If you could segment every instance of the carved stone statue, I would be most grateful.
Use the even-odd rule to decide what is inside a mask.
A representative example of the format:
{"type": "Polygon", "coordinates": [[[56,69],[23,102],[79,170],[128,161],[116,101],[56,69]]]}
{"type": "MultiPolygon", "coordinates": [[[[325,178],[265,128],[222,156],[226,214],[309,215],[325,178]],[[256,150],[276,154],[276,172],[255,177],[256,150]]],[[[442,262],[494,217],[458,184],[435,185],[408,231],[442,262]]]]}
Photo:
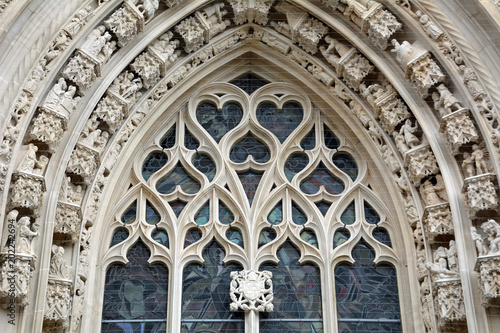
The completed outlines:
{"type": "Polygon", "coordinates": [[[459,277],[459,273],[448,269],[448,262],[447,258],[448,256],[446,247],[439,247],[434,254],[434,263],[428,262],[426,264],[427,269],[438,279],[447,279],[459,277]]]}
{"type": "Polygon", "coordinates": [[[463,108],[458,99],[454,97],[454,96],[448,89],[444,84],[439,84],[436,88],[440,95],[439,104],[439,106],[443,106],[447,112],[447,113],[451,113],[458,110],[463,108]]]}
{"type": "Polygon", "coordinates": [[[438,192],[444,191],[444,185],[442,182],[438,182],[434,186],[430,180],[426,180],[422,185],[420,189],[421,194],[427,206],[437,205],[443,203],[447,201],[442,193],[438,194],[438,192]]]}
{"type": "Polygon", "coordinates": [[[56,278],[65,279],[69,279],[71,274],[70,270],[67,266],[66,260],[64,257],[64,249],[62,246],[52,245],[52,251],[53,255],[50,264],[49,273],[49,277],[56,278]]]}
{"type": "Polygon", "coordinates": [[[475,100],[478,100],[484,97],[486,94],[484,90],[480,84],[478,82],[478,78],[476,74],[473,70],[468,67],[464,66],[466,65],[462,65],[458,68],[463,75],[463,81],[466,85],[469,91],[475,100]]]}
{"type": "Polygon", "coordinates": [[[429,37],[435,41],[437,41],[441,39],[444,34],[444,32],[433,22],[432,22],[428,16],[424,14],[420,11],[416,11],[416,13],[415,13],[419,19],[420,24],[421,24],[423,29],[429,37]]]}
{"type": "Polygon", "coordinates": [[[487,159],[483,150],[476,144],[475,143],[472,147],[471,159],[474,161],[476,169],[476,175],[479,175],[484,174],[489,172],[489,167],[487,161],[487,159]]]}
{"type": "Polygon", "coordinates": [[[37,158],[36,154],[38,150],[37,146],[31,143],[28,145],[28,149],[23,158],[17,170],[18,172],[33,173],[35,167],[37,163],[37,158]]]}
{"type": "Polygon", "coordinates": [[[16,236],[16,252],[19,253],[31,255],[34,255],[33,246],[34,239],[40,234],[36,231],[32,231],[31,227],[30,218],[26,216],[21,217],[17,223],[18,224],[16,236]]]}
{"type": "Polygon", "coordinates": [[[500,252],[500,227],[496,221],[492,219],[487,220],[489,221],[484,222],[481,226],[481,227],[488,237],[489,245],[489,250],[488,255],[494,254],[500,252]]]}
{"type": "Polygon", "coordinates": [[[468,153],[470,152],[464,152],[463,154],[463,158],[462,167],[466,175],[466,177],[474,177],[475,175],[474,161],[472,160],[472,156],[468,153]]]}
{"type": "Polygon", "coordinates": [[[487,245],[482,237],[477,231],[476,227],[472,226],[470,230],[471,230],[471,235],[472,239],[475,243],[478,252],[478,256],[484,256],[488,254],[489,250],[488,246],[487,245]]]}
{"type": "Polygon", "coordinates": [[[405,123],[401,126],[400,130],[400,134],[403,135],[406,145],[411,149],[419,145],[420,144],[420,140],[414,134],[418,129],[418,123],[414,126],[412,126],[411,120],[407,119],[405,123]]]}

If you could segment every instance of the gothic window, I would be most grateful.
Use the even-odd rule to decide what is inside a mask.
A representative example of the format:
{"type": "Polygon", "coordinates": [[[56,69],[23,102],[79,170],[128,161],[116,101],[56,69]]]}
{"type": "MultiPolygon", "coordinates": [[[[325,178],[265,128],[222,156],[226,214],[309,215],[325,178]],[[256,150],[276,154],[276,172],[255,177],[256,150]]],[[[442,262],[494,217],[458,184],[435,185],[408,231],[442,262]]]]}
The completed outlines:
{"type": "Polygon", "coordinates": [[[109,332],[125,325],[140,326],[146,331],[169,324],[174,332],[245,332],[245,327],[260,327],[260,332],[321,332],[336,329],[330,324],[338,319],[338,331],[357,331],[356,321],[362,322],[361,328],[400,331],[399,300],[395,266],[373,262],[377,252],[398,262],[390,236],[393,232],[387,208],[371,187],[367,164],[340,129],[315,106],[304,93],[289,84],[268,82],[249,74],[231,82],[207,85],[191,97],[186,106],[167,115],[161,133],[142,142],[148,142],[140,159],[131,169],[131,186],[113,210],[115,221],[108,237],[106,258],[110,258],[106,274],[105,299],[102,324],[109,332]],[[242,310],[230,311],[231,272],[243,270],[270,271],[273,275],[273,312],[249,316],[242,310]],[[155,313],[123,317],[121,308],[133,309],[125,296],[125,287],[133,291],[145,305],[156,308],[155,313]],[[347,257],[356,262],[353,266],[344,263],[347,257]],[[157,293],[164,292],[161,305],[157,293]],[[166,290],[173,293],[167,300],[166,290]]]}

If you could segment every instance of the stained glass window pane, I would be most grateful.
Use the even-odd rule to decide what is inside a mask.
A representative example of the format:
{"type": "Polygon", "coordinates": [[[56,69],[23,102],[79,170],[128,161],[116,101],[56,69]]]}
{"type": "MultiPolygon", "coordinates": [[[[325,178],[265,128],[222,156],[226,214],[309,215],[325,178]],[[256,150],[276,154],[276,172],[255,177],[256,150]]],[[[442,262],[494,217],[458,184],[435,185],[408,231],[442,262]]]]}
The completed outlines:
{"type": "Polygon", "coordinates": [[[221,201],[219,201],[219,221],[223,224],[229,224],[234,221],[234,216],[224,203],[221,201]]]}
{"type": "Polygon", "coordinates": [[[215,164],[211,158],[208,155],[204,154],[195,154],[192,160],[193,165],[209,179],[209,181],[212,181],[216,173],[216,168],[215,164]]]}
{"type": "Polygon", "coordinates": [[[333,248],[335,248],[341,245],[350,239],[350,234],[348,230],[346,229],[340,229],[335,232],[333,242],[333,248]]]}
{"type": "Polygon", "coordinates": [[[375,239],[385,245],[389,247],[392,247],[390,236],[386,229],[382,228],[379,227],[379,228],[374,229],[372,234],[375,239]]]}
{"type": "Polygon", "coordinates": [[[305,150],[310,150],[314,149],[316,144],[315,141],[315,127],[313,126],[310,132],[305,136],[301,142],[301,148],[305,150]]]}
{"type": "Polygon", "coordinates": [[[122,222],[126,224],[134,222],[136,220],[137,208],[137,201],[134,201],[126,210],[123,214],[121,218],[122,222]]]}
{"type": "Polygon", "coordinates": [[[149,155],[145,161],[142,168],[142,174],[145,180],[147,181],[151,175],[158,171],[159,170],[167,163],[168,159],[166,155],[162,153],[157,152],[149,155]]]}
{"type": "Polygon", "coordinates": [[[197,229],[190,229],[187,233],[185,238],[184,247],[185,248],[195,243],[201,239],[202,235],[202,233],[197,229]]]}
{"type": "Polygon", "coordinates": [[[353,158],[350,156],[346,154],[335,154],[332,159],[334,164],[342,171],[348,175],[353,181],[357,178],[358,173],[358,169],[356,164],[353,158]]]}
{"type": "Polygon", "coordinates": [[[317,266],[309,264],[299,265],[298,261],[300,257],[300,253],[287,241],[278,251],[277,255],[279,260],[279,265],[263,264],[259,270],[267,270],[273,272],[274,300],[273,298],[274,311],[269,313],[265,312],[260,312],[260,332],[272,333],[281,332],[323,332],[322,319],[322,305],[320,272],[317,266]],[[286,321],[286,319],[295,320],[299,321],[286,321]]]}
{"type": "Polygon", "coordinates": [[[169,246],[169,240],[167,232],[166,232],[162,230],[155,230],[154,232],[153,230],[151,237],[152,235],[153,240],[164,246],[168,248],[169,246]]]}
{"type": "Polygon", "coordinates": [[[269,161],[270,157],[270,153],[268,149],[264,144],[257,140],[251,135],[247,135],[244,139],[235,144],[231,150],[230,154],[230,158],[233,162],[238,163],[242,163],[246,161],[249,155],[252,155],[252,157],[255,162],[262,163],[269,161]]]}
{"type": "Polygon", "coordinates": [[[364,202],[364,208],[365,218],[368,223],[373,224],[378,224],[380,221],[380,217],[376,211],[366,202],[364,202]]]}
{"type": "Polygon", "coordinates": [[[263,174],[257,172],[249,171],[245,173],[238,174],[238,176],[245,192],[249,201],[250,205],[252,204],[253,200],[261,179],[263,174]]]}
{"type": "Polygon", "coordinates": [[[289,135],[295,130],[302,121],[303,115],[302,107],[296,103],[289,103],[285,104],[280,112],[275,105],[268,103],[264,103],[259,105],[256,112],[256,116],[260,124],[265,128],[272,132],[278,139],[282,143],[286,140],[289,135]]]}
{"type": "Polygon", "coordinates": [[[182,211],[186,205],[187,204],[181,201],[177,200],[178,201],[171,202],[169,203],[176,216],[179,217],[179,216],[182,212],[182,211]]]}
{"type": "Polygon", "coordinates": [[[340,145],[340,141],[334,133],[324,124],[324,136],[325,146],[328,148],[333,150],[338,148],[340,145]]]}
{"type": "Polygon", "coordinates": [[[223,260],[225,256],[224,250],[217,243],[213,242],[204,249],[203,253],[204,265],[192,264],[186,267],[183,274],[183,283],[181,332],[197,332],[244,333],[244,316],[243,311],[233,312],[228,309],[231,302],[229,292],[231,280],[230,275],[231,271],[239,271],[243,269],[240,265],[232,264],[224,264],[223,260]],[[238,321],[226,321],[235,319],[238,321]],[[208,322],[202,320],[213,320],[208,322]]]}
{"type": "Polygon", "coordinates": [[[276,233],[273,229],[269,228],[266,228],[262,230],[259,236],[258,246],[259,248],[264,245],[272,241],[276,238],[276,233]]]}
{"type": "Polygon", "coordinates": [[[192,136],[190,132],[186,129],[185,131],[184,138],[184,144],[186,148],[191,150],[195,150],[199,148],[199,143],[197,139],[193,136],[192,136]]]}
{"type": "Polygon", "coordinates": [[[107,269],[103,301],[102,322],[101,332],[158,332],[166,330],[168,277],[168,271],[166,267],[160,264],[149,265],[147,262],[150,257],[150,252],[143,243],[140,241],[129,249],[127,257],[130,262],[126,266],[118,264],[112,265],[107,269]],[[108,321],[120,321],[118,322],[106,322],[108,321]]]}
{"type": "Polygon", "coordinates": [[[255,91],[265,85],[269,83],[268,82],[261,79],[250,73],[249,73],[240,78],[234,80],[229,82],[245,91],[248,95],[250,95],[255,91]]]}
{"type": "Polygon", "coordinates": [[[322,185],[328,193],[333,194],[340,194],[344,190],[344,186],[342,182],[338,179],[331,175],[327,168],[322,164],[320,163],[313,173],[309,176],[301,183],[300,188],[304,193],[309,194],[316,194],[319,190],[322,185]]]}
{"type": "Polygon", "coordinates": [[[304,169],[307,165],[309,161],[308,156],[302,153],[294,153],[289,157],[285,163],[284,170],[286,176],[289,182],[290,181],[291,181],[296,174],[304,169]]]}
{"type": "Polygon", "coordinates": [[[322,201],[317,203],[316,204],[316,205],[324,217],[327,213],[331,205],[332,204],[330,204],[326,202],[322,201]]]}
{"type": "Polygon", "coordinates": [[[355,204],[353,200],[347,207],[344,211],[341,216],[341,222],[347,225],[351,225],[352,224],[356,221],[355,204]]]}
{"type": "Polygon", "coordinates": [[[159,214],[154,208],[147,200],[146,203],[146,222],[149,224],[156,224],[160,222],[161,218],[159,214]]]}
{"type": "Polygon", "coordinates": [[[128,238],[129,234],[128,230],[124,228],[119,228],[114,231],[111,241],[110,246],[110,247],[114,247],[113,246],[122,242],[128,238]]]}
{"type": "Polygon", "coordinates": [[[200,184],[196,181],[189,175],[185,171],[183,167],[178,164],[167,176],[163,178],[157,183],[156,187],[158,191],[162,194],[168,194],[174,191],[177,185],[181,186],[182,191],[188,194],[194,194],[198,192],[200,188],[200,184]]]}
{"type": "Polygon", "coordinates": [[[282,202],[281,201],[272,209],[267,218],[268,222],[274,225],[280,224],[283,220],[282,202]]]}
{"type": "Polygon", "coordinates": [[[307,221],[307,217],[303,211],[294,203],[296,202],[292,202],[292,219],[294,223],[298,225],[302,225],[306,223],[307,221]]]}
{"type": "Polygon", "coordinates": [[[202,103],[197,107],[196,114],[197,119],[200,124],[214,139],[218,143],[223,136],[238,125],[242,118],[243,112],[239,105],[232,103],[227,104],[223,107],[221,112],[218,111],[216,106],[210,103],[202,103]]]}
{"type": "Polygon", "coordinates": [[[175,125],[170,129],[169,129],[160,142],[160,146],[165,149],[169,149],[174,147],[176,139],[176,132],[175,125]]]}
{"type": "Polygon", "coordinates": [[[396,272],[394,268],[387,264],[374,265],[375,254],[365,241],[361,240],[353,250],[352,256],[355,261],[355,265],[341,264],[335,268],[335,284],[339,332],[402,332],[400,317],[399,301],[396,272]],[[353,322],[342,321],[350,319],[359,319],[353,322]]]}
{"type": "Polygon", "coordinates": [[[227,239],[237,245],[244,247],[244,244],[243,237],[240,231],[234,228],[231,228],[227,230],[226,235],[227,239]]]}
{"type": "Polygon", "coordinates": [[[310,230],[305,230],[301,232],[300,236],[302,240],[315,247],[318,248],[318,244],[317,239],[315,235],[314,231],[310,230]]]}
{"type": "Polygon", "coordinates": [[[195,223],[198,225],[204,225],[207,223],[208,223],[210,216],[210,211],[209,202],[208,202],[200,209],[195,218],[195,223]]]}

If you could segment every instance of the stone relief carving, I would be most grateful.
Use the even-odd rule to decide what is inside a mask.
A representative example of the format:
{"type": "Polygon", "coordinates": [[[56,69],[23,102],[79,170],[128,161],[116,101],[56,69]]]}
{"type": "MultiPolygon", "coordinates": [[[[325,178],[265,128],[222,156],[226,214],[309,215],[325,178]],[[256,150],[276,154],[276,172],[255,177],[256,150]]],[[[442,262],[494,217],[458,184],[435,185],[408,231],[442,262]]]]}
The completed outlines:
{"type": "Polygon", "coordinates": [[[412,182],[416,185],[420,184],[421,180],[425,177],[435,174],[439,172],[439,168],[435,157],[428,145],[423,145],[410,151],[406,152],[405,159],[407,162],[408,173],[410,178],[412,182]]]}
{"type": "Polygon", "coordinates": [[[183,39],[185,43],[184,49],[186,53],[190,53],[196,50],[202,46],[205,39],[204,34],[204,30],[200,24],[194,16],[183,21],[175,27],[175,31],[180,34],[183,39]]]}
{"type": "Polygon", "coordinates": [[[260,25],[264,26],[267,24],[269,11],[275,0],[257,0],[253,1],[243,0],[229,0],[229,2],[232,7],[234,15],[233,19],[236,25],[241,25],[247,22],[250,23],[254,22],[260,25]]]}
{"type": "Polygon", "coordinates": [[[461,146],[468,143],[474,142],[480,138],[474,124],[468,114],[470,112],[466,109],[462,109],[445,116],[442,119],[440,130],[451,147],[453,152],[456,154],[461,146]]]}
{"type": "Polygon", "coordinates": [[[136,7],[132,1],[127,0],[123,4],[121,8],[117,10],[106,20],[104,22],[105,27],[114,33],[118,39],[118,46],[123,47],[134,38],[137,34],[143,30],[145,22],[145,16],[152,15],[153,15],[159,4],[157,0],[146,0],[142,1],[143,5],[143,12],[137,7],[136,7]],[[154,8],[155,2],[157,6],[156,9],[151,9],[154,8]],[[153,14],[149,13],[151,10],[153,14]]]}
{"type": "Polygon", "coordinates": [[[23,173],[18,173],[14,175],[14,183],[11,187],[11,200],[10,205],[14,208],[18,207],[31,209],[36,216],[38,214],[42,204],[42,200],[45,190],[45,183],[43,177],[38,175],[23,173]]]}
{"type": "Polygon", "coordinates": [[[491,174],[485,174],[471,178],[467,178],[464,182],[463,192],[465,193],[466,200],[466,204],[470,214],[473,215],[479,211],[498,208],[498,196],[496,192],[496,186],[494,183],[495,176],[491,174]]]}
{"type": "Polygon", "coordinates": [[[426,227],[427,237],[430,243],[433,243],[438,236],[445,235],[454,235],[454,230],[452,216],[449,204],[444,204],[436,205],[425,208],[423,221],[424,221],[426,227]]]}
{"type": "Polygon", "coordinates": [[[231,272],[230,296],[232,301],[230,305],[230,310],[233,311],[242,310],[247,311],[268,312],[272,312],[274,307],[272,303],[273,297],[272,272],[266,271],[261,271],[246,270],[242,271],[235,271],[231,272]]]}
{"type": "Polygon", "coordinates": [[[81,98],[79,96],[75,96],[76,92],[76,87],[72,85],[68,86],[64,78],[60,78],[48,94],[42,107],[43,109],[47,109],[61,114],[64,118],[68,118],[71,113],[73,112],[81,98]]]}
{"type": "Polygon", "coordinates": [[[77,144],[71,155],[70,160],[66,168],[66,172],[70,174],[74,174],[82,176],[84,183],[88,185],[92,180],[97,170],[99,159],[99,153],[95,150],[79,144],[77,144]]]}
{"type": "Polygon", "coordinates": [[[80,230],[81,212],[80,207],[75,205],[61,202],[58,202],[55,217],[54,234],[58,234],[66,236],[73,244],[77,242],[80,230]]]}
{"type": "Polygon", "coordinates": [[[3,252],[0,256],[0,301],[4,304],[9,304],[14,299],[15,303],[23,307],[29,304],[29,296],[32,273],[34,269],[33,258],[32,256],[24,254],[19,254],[9,255],[3,252]]]}
{"type": "Polygon", "coordinates": [[[482,305],[485,307],[500,307],[500,258],[497,254],[497,256],[487,257],[479,257],[477,261],[475,269],[477,273],[479,281],[479,288],[482,294],[482,305]]]}
{"type": "Polygon", "coordinates": [[[438,325],[443,330],[456,330],[458,326],[462,325],[466,323],[466,318],[465,307],[463,297],[462,287],[459,279],[453,279],[446,281],[435,281],[436,304],[438,311],[438,325]]]}
{"type": "Polygon", "coordinates": [[[444,280],[458,278],[459,276],[458,272],[454,271],[449,268],[449,263],[447,258],[448,256],[448,250],[444,247],[441,246],[435,251],[433,256],[434,262],[427,262],[426,265],[427,268],[432,275],[435,282],[440,280],[444,280]]]}
{"type": "Polygon", "coordinates": [[[67,280],[51,279],[49,276],[44,317],[44,324],[54,330],[61,329],[67,329],[69,326],[69,322],[71,313],[72,297],[72,282],[67,280]]]}
{"type": "Polygon", "coordinates": [[[40,109],[40,113],[35,118],[29,132],[29,139],[42,142],[48,145],[48,152],[52,154],[56,151],[67,127],[67,119],[61,114],[57,112],[54,112],[48,109],[40,109]]]}

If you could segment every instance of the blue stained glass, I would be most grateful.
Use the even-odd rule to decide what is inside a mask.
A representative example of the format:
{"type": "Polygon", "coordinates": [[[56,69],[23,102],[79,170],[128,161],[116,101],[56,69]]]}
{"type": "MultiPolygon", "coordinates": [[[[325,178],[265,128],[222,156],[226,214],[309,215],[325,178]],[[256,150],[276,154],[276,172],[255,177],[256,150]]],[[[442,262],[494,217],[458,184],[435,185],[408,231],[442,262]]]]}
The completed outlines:
{"type": "Polygon", "coordinates": [[[128,230],[124,228],[119,228],[114,231],[111,241],[110,246],[110,247],[114,247],[113,246],[122,242],[128,238],[129,234],[128,230]]]}
{"type": "Polygon", "coordinates": [[[171,171],[171,173],[163,178],[157,183],[156,188],[161,194],[168,194],[173,192],[178,184],[184,192],[188,194],[193,194],[197,193],[200,189],[200,184],[187,174],[182,166],[178,165],[171,171]]]}
{"type": "Polygon", "coordinates": [[[291,181],[296,174],[301,171],[306,167],[309,162],[307,155],[300,153],[294,153],[286,160],[284,168],[284,171],[288,181],[291,181]]]}
{"type": "Polygon", "coordinates": [[[314,231],[305,229],[307,230],[302,231],[300,235],[301,239],[305,241],[307,243],[317,248],[318,248],[318,242],[315,234],[314,231]]]}
{"type": "Polygon", "coordinates": [[[201,239],[202,235],[202,233],[197,229],[190,229],[187,233],[185,238],[184,247],[185,248],[195,243],[201,239]]]}
{"type": "Polygon", "coordinates": [[[380,217],[376,211],[366,202],[364,202],[364,210],[366,223],[367,222],[371,224],[378,224],[380,221],[380,217]]]}
{"type": "Polygon", "coordinates": [[[333,248],[335,248],[341,245],[350,239],[350,234],[348,230],[346,229],[340,229],[335,232],[333,242],[333,248]]]}
{"type": "Polygon", "coordinates": [[[331,205],[332,204],[330,204],[326,202],[322,201],[317,203],[316,204],[316,205],[324,217],[327,213],[331,205]]]}
{"type": "Polygon", "coordinates": [[[262,163],[269,161],[270,157],[270,153],[268,149],[264,144],[257,140],[251,135],[247,135],[244,139],[235,144],[231,150],[230,155],[231,160],[236,163],[242,163],[246,161],[249,155],[252,155],[252,157],[255,162],[262,163]]]}
{"type": "Polygon", "coordinates": [[[282,202],[280,201],[272,210],[269,214],[267,218],[268,222],[273,225],[275,225],[279,224],[283,221],[282,202]]]}
{"type": "Polygon", "coordinates": [[[301,122],[303,117],[303,111],[301,106],[296,103],[288,103],[284,105],[281,111],[278,111],[277,107],[270,103],[264,103],[259,105],[256,112],[256,116],[260,124],[265,128],[272,132],[278,139],[282,143],[286,140],[289,135],[296,129],[301,122]]]}
{"type": "Polygon", "coordinates": [[[310,150],[314,149],[316,144],[315,141],[315,127],[313,126],[310,132],[302,139],[301,144],[301,148],[305,150],[310,150]]]}
{"type": "Polygon", "coordinates": [[[195,217],[195,223],[198,225],[204,225],[209,222],[210,216],[210,211],[209,202],[208,202],[200,209],[195,217]]]}
{"type": "Polygon", "coordinates": [[[192,161],[193,165],[209,179],[209,181],[212,181],[216,173],[216,168],[215,164],[211,158],[211,157],[205,154],[195,154],[193,157],[192,161]]]}
{"type": "Polygon", "coordinates": [[[353,181],[357,178],[358,173],[358,169],[356,164],[353,158],[350,156],[346,154],[335,154],[332,159],[334,164],[342,171],[348,175],[353,181]]]}
{"type": "Polygon", "coordinates": [[[258,248],[259,248],[272,241],[277,237],[276,233],[273,229],[269,228],[266,228],[262,230],[259,236],[258,244],[258,248]]]}
{"type": "Polygon", "coordinates": [[[341,222],[347,225],[351,225],[352,224],[356,221],[355,204],[353,200],[347,207],[344,211],[341,216],[341,222]]]}
{"type": "Polygon", "coordinates": [[[121,218],[122,222],[126,224],[134,222],[136,220],[137,208],[137,201],[134,201],[126,210],[123,214],[121,218]]]}
{"type": "Polygon", "coordinates": [[[186,128],[184,135],[184,144],[187,149],[191,150],[195,150],[199,148],[199,143],[197,139],[191,135],[191,134],[186,128]]]}
{"type": "Polygon", "coordinates": [[[294,248],[290,242],[286,242],[278,251],[277,254],[279,261],[278,265],[265,264],[260,267],[260,271],[267,270],[273,272],[274,299],[273,297],[274,312],[260,312],[260,328],[259,332],[274,333],[281,332],[323,332],[322,319],[322,306],[320,270],[317,266],[310,264],[299,265],[300,254],[296,248],[294,248]],[[309,321],[287,322],[286,319],[306,319],[315,321],[309,321]]]}
{"type": "Polygon", "coordinates": [[[177,200],[178,201],[171,202],[169,203],[176,216],[179,217],[179,216],[182,212],[182,211],[186,205],[187,204],[181,201],[177,200]]]}
{"type": "Polygon", "coordinates": [[[167,307],[168,301],[168,269],[160,264],[149,265],[150,252],[142,242],[140,240],[128,250],[127,258],[130,262],[126,265],[118,264],[110,265],[107,271],[104,290],[101,332],[113,333],[120,332],[160,332],[166,330],[167,307]]]}
{"type": "Polygon", "coordinates": [[[250,205],[252,204],[253,200],[261,179],[263,174],[258,172],[249,171],[245,173],[238,174],[238,176],[245,192],[249,201],[250,205]]]}
{"type": "Polygon", "coordinates": [[[392,248],[392,244],[391,241],[390,236],[386,229],[378,227],[379,228],[374,229],[372,234],[375,239],[385,245],[392,248]]]}
{"type": "Polygon", "coordinates": [[[243,248],[244,246],[243,236],[242,235],[240,231],[234,228],[231,228],[227,230],[226,235],[227,239],[237,245],[238,245],[243,248]]]}
{"type": "Polygon", "coordinates": [[[176,130],[175,125],[170,129],[169,129],[160,142],[160,146],[165,149],[169,149],[174,147],[176,139],[176,130]]]}
{"type": "Polygon", "coordinates": [[[243,90],[249,95],[250,95],[255,91],[265,85],[269,83],[269,82],[263,80],[250,73],[247,74],[241,77],[230,82],[232,84],[238,87],[243,90]]]}
{"type": "Polygon", "coordinates": [[[328,193],[333,194],[340,194],[344,190],[344,186],[342,182],[338,179],[331,175],[327,168],[321,163],[320,163],[313,173],[309,176],[301,183],[300,188],[304,193],[309,194],[314,194],[318,192],[322,185],[328,193]]]}
{"type": "Polygon", "coordinates": [[[340,142],[339,140],[328,127],[324,124],[324,134],[325,146],[328,148],[333,150],[338,148],[340,146],[340,142]]]}
{"type": "Polygon", "coordinates": [[[296,202],[292,202],[292,219],[295,224],[300,225],[304,225],[307,221],[307,217],[303,211],[294,203],[296,202]]]}
{"type": "Polygon", "coordinates": [[[168,248],[169,246],[169,240],[167,232],[166,232],[162,230],[156,230],[152,232],[152,239],[162,245],[168,248]]]}
{"type": "Polygon", "coordinates": [[[221,201],[219,201],[219,221],[223,224],[227,224],[225,225],[232,223],[234,220],[234,216],[224,203],[221,201]]]}
{"type": "Polygon", "coordinates": [[[142,174],[145,180],[147,181],[151,175],[158,171],[167,163],[168,159],[166,155],[163,153],[157,152],[149,155],[145,161],[142,168],[142,174]]]}
{"type": "Polygon", "coordinates": [[[230,273],[233,271],[242,271],[242,266],[235,264],[224,264],[223,262],[225,255],[224,251],[217,243],[213,242],[204,249],[202,256],[204,260],[204,265],[192,264],[187,266],[183,271],[181,318],[181,328],[180,332],[205,333],[211,332],[230,333],[244,333],[244,315],[243,311],[232,312],[229,308],[231,301],[229,292],[231,281],[230,273]],[[236,320],[234,321],[222,321],[227,319],[236,320]]]}
{"type": "Polygon", "coordinates": [[[239,105],[232,103],[227,104],[222,108],[222,112],[218,111],[216,106],[210,103],[202,103],[197,107],[196,114],[197,119],[200,124],[214,139],[218,143],[225,134],[237,126],[241,120],[243,115],[243,111],[239,105]]]}
{"type": "Polygon", "coordinates": [[[161,219],[160,215],[148,201],[146,201],[146,222],[153,225],[159,223],[161,219]]]}
{"type": "Polygon", "coordinates": [[[375,254],[365,241],[361,240],[352,251],[352,256],[355,261],[355,265],[341,264],[335,268],[335,284],[339,332],[402,332],[400,322],[391,323],[383,320],[400,320],[399,300],[396,271],[391,265],[385,264],[374,265],[375,254]],[[343,319],[354,319],[354,322],[342,322],[343,319]],[[365,321],[370,319],[374,321],[365,321]]]}

